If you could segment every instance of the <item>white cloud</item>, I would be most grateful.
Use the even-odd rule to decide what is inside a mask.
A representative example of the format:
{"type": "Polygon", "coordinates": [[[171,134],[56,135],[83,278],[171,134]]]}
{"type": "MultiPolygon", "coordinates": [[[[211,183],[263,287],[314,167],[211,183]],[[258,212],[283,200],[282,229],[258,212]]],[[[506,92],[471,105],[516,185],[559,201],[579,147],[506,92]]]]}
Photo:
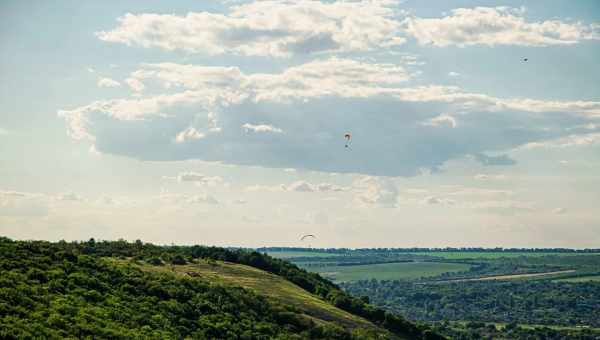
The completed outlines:
{"type": "Polygon", "coordinates": [[[79,202],[84,201],[83,197],[80,196],[72,192],[66,192],[68,193],[63,193],[56,196],[55,197],[56,200],[63,201],[74,201],[79,202]]]}
{"type": "Polygon", "coordinates": [[[457,72],[452,71],[448,73],[448,76],[451,77],[457,77],[461,76],[461,74],[457,72]]]}
{"type": "Polygon", "coordinates": [[[441,126],[445,125],[454,128],[457,126],[457,122],[455,118],[452,116],[446,114],[442,114],[440,115],[432,118],[423,123],[423,125],[434,126],[438,127],[441,126]]]}
{"type": "Polygon", "coordinates": [[[422,202],[423,204],[432,205],[451,205],[455,204],[455,201],[451,199],[443,198],[435,196],[429,196],[425,198],[424,198],[422,202]]]}
{"type": "Polygon", "coordinates": [[[183,143],[189,140],[196,140],[201,139],[206,137],[206,135],[205,134],[198,131],[195,128],[191,127],[187,127],[187,128],[176,135],[175,140],[178,143],[183,143]]]}
{"type": "Polygon", "coordinates": [[[131,90],[138,93],[143,91],[145,89],[145,85],[139,79],[133,78],[127,78],[125,81],[125,83],[129,86],[131,90]]]}
{"type": "Polygon", "coordinates": [[[354,181],[353,185],[353,189],[355,193],[355,200],[361,205],[379,205],[385,207],[395,207],[398,199],[398,189],[391,179],[383,177],[364,176],[354,181]]]}
{"type": "Polygon", "coordinates": [[[203,194],[205,195],[196,195],[189,197],[188,202],[191,203],[196,203],[207,204],[216,205],[220,203],[212,196],[207,194],[203,194]]]}
{"type": "Polygon", "coordinates": [[[192,182],[198,185],[216,186],[217,185],[223,183],[223,178],[219,176],[208,176],[200,173],[194,172],[188,171],[190,172],[183,172],[178,174],[177,179],[180,182],[192,182]]]}
{"type": "Polygon", "coordinates": [[[256,125],[248,123],[242,124],[242,128],[247,132],[251,131],[254,132],[264,132],[279,133],[283,133],[283,130],[281,129],[268,124],[260,124],[256,125]]]}
{"type": "Polygon", "coordinates": [[[528,143],[522,147],[526,149],[545,148],[560,148],[578,146],[584,146],[600,144],[600,133],[585,133],[578,135],[574,134],[559,138],[545,141],[536,142],[528,143]]]}
{"type": "Polygon", "coordinates": [[[422,44],[429,44],[440,47],[455,45],[461,47],[478,44],[491,46],[500,45],[541,46],[574,44],[584,40],[599,39],[598,27],[577,22],[569,23],[558,20],[549,20],[538,22],[527,22],[524,16],[524,10],[505,7],[477,7],[453,9],[450,15],[440,18],[410,18],[406,20],[406,30],[422,44]]]}
{"type": "Polygon", "coordinates": [[[109,88],[120,87],[121,85],[119,82],[112,79],[111,78],[103,77],[104,78],[99,78],[97,82],[97,86],[103,88],[109,88]]]}
{"type": "Polygon", "coordinates": [[[97,32],[97,37],[105,41],[145,47],[156,47],[168,50],[180,50],[191,53],[200,53],[214,55],[229,53],[233,54],[286,57],[296,54],[317,53],[327,51],[362,51],[398,45],[405,43],[405,38],[400,36],[400,23],[393,18],[399,14],[391,8],[398,2],[390,0],[371,0],[324,2],[309,0],[288,0],[286,1],[259,1],[230,7],[229,13],[190,12],[186,16],[151,14],[127,14],[119,19],[119,25],[112,30],[97,32]]]}
{"type": "Polygon", "coordinates": [[[502,180],[506,179],[506,176],[504,175],[494,175],[482,174],[478,174],[474,176],[475,179],[480,180],[502,180]]]}
{"type": "Polygon", "coordinates": [[[289,68],[279,73],[260,73],[246,74],[234,67],[216,67],[170,64],[146,64],[131,74],[132,79],[141,79],[150,86],[170,86],[180,92],[137,98],[100,100],[76,109],[58,111],[67,120],[68,132],[75,139],[88,140],[96,145],[96,151],[152,160],[197,159],[224,163],[345,173],[350,172],[373,175],[412,176],[424,169],[437,170],[448,160],[472,154],[485,165],[510,165],[516,163],[505,156],[493,157],[485,155],[489,152],[495,154],[525,145],[533,145],[573,135],[580,144],[593,142],[589,129],[572,130],[577,126],[590,125],[600,114],[600,102],[580,101],[556,101],[521,98],[500,98],[466,91],[454,86],[407,86],[402,84],[411,76],[399,65],[375,63],[338,58],[316,60],[289,68]],[[343,137],[347,124],[360,127],[353,135],[352,150],[344,150],[343,137]],[[353,161],[352,153],[360,153],[362,162],[353,161]],[[429,126],[446,126],[455,128],[433,128],[429,126]],[[448,112],[436,117],[433,112],[448,112]]]}
{"type": "Polygon", "coordinates": [[[315,191],[315,189],[313,185],[307,182],[303,181],[296,181],[285,187],[287,191],[306,192],[311,192],[315,191]]]}
{"type": "Polygon", "coordinates": [[[553,213],[558,215],[562,215],[567,213],[567,209],[565,208],[557,208],[553,210],[553,213]]]}
{"type": "Polygon", "coordinates": [[[274,186],[255,185],[246,187],[246,191],[278,191],[301,192],[342,192],[350,189],[330,183],[325,183],[313,184],[307,181],[299,180],[300,181],[295,181],[289,184],[282,184],[274,186]]]}

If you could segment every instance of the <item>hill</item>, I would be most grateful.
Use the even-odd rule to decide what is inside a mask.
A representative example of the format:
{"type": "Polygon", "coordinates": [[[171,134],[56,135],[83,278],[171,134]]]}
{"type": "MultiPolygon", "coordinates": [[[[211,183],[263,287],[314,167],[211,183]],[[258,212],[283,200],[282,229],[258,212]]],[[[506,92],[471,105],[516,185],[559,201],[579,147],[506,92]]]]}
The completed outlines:
{"type": "Polygon", "coordinates": [[[327,280],[314,273],[309,273],[288,262],[255,252],[211,247],[158,246],[141,242],[109,241],[68,242],[20,241],[0,237],[0,339],[38,338],[106,338],[125,339],[138,338],[161,339],[171,338],[216,339],[435,339],[440,337],[421,326],[417,326],[389,312],[370,306],[366,300],[352,297],[327,280]]]}

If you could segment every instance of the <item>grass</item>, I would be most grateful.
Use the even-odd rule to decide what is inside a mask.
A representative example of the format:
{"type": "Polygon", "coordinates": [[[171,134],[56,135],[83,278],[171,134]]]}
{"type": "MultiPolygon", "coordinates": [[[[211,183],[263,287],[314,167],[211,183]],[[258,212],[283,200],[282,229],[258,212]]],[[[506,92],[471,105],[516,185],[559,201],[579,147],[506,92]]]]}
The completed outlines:
{"type": "Polygon", "coordinates": [[[526,253],[528,252],[418,252],[410,254],[421,255],[426,255],[440,257],[447,259],[493,259],[505,257],[511,258],[523,256],[537,257],[546,256],[566,256],[589,255],[600,255],[600,254],[596,253],[576,253],[536,252],[526,253]]]}
{"type": "MultiPolygon", "coordinates": [[[[144,271],[165,273],[227,285],[240,286],[251,290],[272,300],[275,304],[295,307],[301,314],[317,323],[334,323],[348,329],[361,328],[375,328],[388,335],[387,331],[377,327],[367,320],[342,310],[324,301],[281,277],[249,266],[225,262],[197,260],[196,262],[185,265],[169,265],[155,266],[147,264],[136,264],[144,271]]],[[[125,260],[120,263],[125,264],[129,261],[125,260]]]]}
{"type": "Polygon", "coordinates": [[[552,281],[559,282],[600,282],[600,275],[592,275],[590,276],[574,277],[570,278],[558,279],[552,281]]]}
{"type": "Polygon", "coordinates": [[[307,269],[318,272],[323,276],[338,282],[363,280],[370,279],[387,280],[414,279],[422,277],[427,277],[436,276],[446,272],[451,272],[464,271],[469,269],[471,265],[455,263],[423,262],[406,262],[404,263],[394,263],[367,265],[351,266],[312,267],[307,269]]]}

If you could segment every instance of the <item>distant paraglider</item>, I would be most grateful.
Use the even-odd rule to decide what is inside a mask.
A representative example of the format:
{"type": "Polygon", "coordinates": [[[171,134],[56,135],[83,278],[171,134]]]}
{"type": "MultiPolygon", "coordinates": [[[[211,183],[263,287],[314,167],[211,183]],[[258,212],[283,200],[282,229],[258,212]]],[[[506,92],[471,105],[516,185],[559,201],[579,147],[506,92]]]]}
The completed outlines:
{"type": "Polygon", "coordinates": [[[526,62],[528,61],[528,58],[524,58],[523,61],[526,62]]]}
{"type": "MultiPolygon", "coordinates": [[[[305,234],[307,235],[303,235],[300,239],[300,241],[304,243],[304,242],[310,242],[315,239],[316,239],[316,236],[312,234],[305,234]]],[[[307,247],[309,248],[313,248],[312,247],[310,243],[308,243],[307,247]]]]}
{"type": "Polygon", "coordinates": [[[348,148],[351,142],[352,137],[350,133],[346,133],[344,136],[344,137],[346,140],[346,142],[345,147],[348,148]]]}
{"type": "Polygon", "coordinates": [[[307,238],[310,238],[315,239],[316,237],[315,235],[311,234],[305,234],[307,235],[303,235],[300,240],[303,241],[307,238]]]}

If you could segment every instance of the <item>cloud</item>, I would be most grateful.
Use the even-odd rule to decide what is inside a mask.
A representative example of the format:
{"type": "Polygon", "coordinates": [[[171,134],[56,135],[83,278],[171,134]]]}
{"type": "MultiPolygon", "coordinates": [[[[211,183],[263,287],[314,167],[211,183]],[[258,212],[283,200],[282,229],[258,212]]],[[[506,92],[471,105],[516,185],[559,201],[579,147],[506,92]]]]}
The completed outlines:
{"type": "Polygon", "coordinates": [[[205,195],[196,195],[189,197],[188,202],[191,203],[196,203],[207,204],[216,205],[220,203],[212,196],[207,194],[203,194],[205,195]]]}
{"type": "Polygon", "coordinates": [[[580,22],[569,23],[558,20],[549,20],[537,22],[527,22],[524,16],[525,11],[521,9],[501,7],[454,8],[449,15],[441,18],[424,18],[414,17],[406,19],[405,23],[407,33],[413,36],[419,43],[442,47],[455,45],[461,47],[473,45],[486,45],[490,46],[503,45],[536,46],[565,45],[575,44],[585,40],[600,40],[598,25],[586,25],[580,22]]]}
{"type": "Polygon", "coordinates": [[[247,201],[243,199],[236,199],[232,201],[233,204],[242,205],[247,203],[247,201]]]}
{"type": "Polygon", "coordinates": [[[205,134],[198,131],[195,128],[191,127],[187,127],[187,128],[176,135],[175,140],[178,143],[183,143],[188,140],[195,140],[203,138],[207,136],[205,134]]]}
{"type": "Polygon", "coordinates": [[[304,192],[311,192],[315,191],[315,187],[309,183],[308,183],[304,181],[298,181],[286,186],[285,185],[285,190],[289,191],[304,192]]]}
{"type": "Polygon", "coordinates": [[[217,185],[223,183],[223,178],[219,176],[208,176],[200,173],[194,172],[188,171],[190,172],[183,172],[178,174],[177,179],[180,182],[192,182],[198,185],[216,186],[217,185]]]}
{"type": "Polygon", "coordinates": [[[383,177],[364,176],[354,181],[353,185],[353,189],[355,193],[355,200],[361,205],[378,205],[384,207],[394,207],[396,206],[399,194],[397,187],[391,179],[383,177]]]}
{"type": "Polygon", "coordinates": [[[99,78],[97,84],[98,87],[105,88],[109,88],[120,87],[121,85],[118,81],[112,80],[114,79],[103,77],[105,78],[99,78]]]}
{"type": "Polygon", "coordinates": [[[72,192],[69,192],[67,193],[60,194],[56,196],[55,195],[55,199],[61,201],[68,201],[79,202],[84,201],[84,198],[72,192]]]}
{"type": "Polygon", "coordinates": [[[473,155],[475,159],[483,165],[488,166],[502,166],[513,165],[517,163],[507,155],[492,156],[488,156],[484,154],[480,153],[476,153],[478,154],[473,155]]]}
{"type": "Polygon", "coordinates": [[[167,193],[163,193],[157,197],[164,202],[172,204],[182,205],[189,204],[203,204],[218,205],[219,201],[214,197],[208,194],[192,195],[179,194],[167,193]]]}
{"type": "Polygon", "coordinates": [[[565,208],[557,208],[553,210],[553,213],[558,215],[562,215],[567,213],[568,210],[565,208]]]}
{"type": "Polygon", "coordinates": [[[600,133],[586,133],[577,135],[575,134],[559,138],[545,141],[528,143],[522,147],[527,149],[544,148],[561,148],[579,146],[584,146],[600,144],[600,133]]]}
{"type": "Polygon", "coordinates": [[[251,131],[254,132],[264,132],[279,133],[283,133],[283,130],[278,128],[271,125],[265,124],[254,125],[249,123],[242,124],[242,128],[247,132],[251,131]]]}
{"type": "Polygon", "coordinates": [[[260,1],[232,6],[225,14],[205,12],[191,12],[184,16],[145,13],[137,14],[129,13],[118,19],[118,26],[111,30],[97,32],[95,36],[104,41],[148,48],[153,47],[171,51],[175,50],[212,55],[227,54],[285,57],[297,54],[307,54],[325,52],[337,52],[364,51],[399,45],[405,43],[405,38],[400,35],[401,23],[393,18],[399,14],[392,8],[398,1],[386,0],[372,0],[327,2],[308,0],[260,1]]]}
{"type": "Polygon", "coordinates": [[[458,87],[433,85],[417,86],[405,85],[411,76],[402,65],[376,63],[333,57],[315,60],[288,68],[278,73],[245,73],[236,67],[215,67],[167,63],[145,64],[131,74],[131,79],[139,79],[152,88],[169,86],[168,93],[137,98],[101,100],[70,110],[61,110],[58,114],[66,120],[69,135],[75,139],[91,141],[99,152],[155,161],[198,159],[229,164],[389,176],[413,176],[425,169],[438,170],[446,161],[472,155],[484,165],[509,165],[515,162],[506,155],[488,156],[534,143],[543,143],[567,136],[588,136],[595,131],[578,127],[591,125],[600,115],[600,102],[539,100],[526,98],[499,98],[483,94],[467,92],[458,87]],[[345,150],[343,136],[349,130],[353,136],[352,149],[345,150]]]}
{"type": "Polygon", "coordinates": [[[485,181],[490,180],[502,180],[506,179],[506,176],[504,175],[494,175],[482,174],[478,174],[474,176],[474,179],[479,180],[485,181]]]}
{"type": "Polygon", "coordinates": [[[448,73],[448,76],[451,77],[457,77],[461,76],[461,74],[457,72],[452,71],[448,73]]]}
{"type": "Polygon", "coordinates": [[[524,214],[533,212],[536,210],[535,205],[531,202],[523,202],[508,200],[502,201],[482,201],[473,203],[471,206],[477,210],[487,213],[498,214],[496,215],[512,216],[524,214]]]}
{"type": "Polygon", "coordinates": [[[145,84],[144,86],[143,82],[138,79],[134,78],[127,78],[125,81],[125,83],[129,86],[131,90],[138,93],[141,92],[145,89],[145,84]]]}
{"type": "Polygon", "coordinates": [[[422,200],[423,204],[432,205],[451,205],[455,204],[455,201],[451,199],[443,198],[435,196],[429,196],[425,198],[422,200]]]}
{"type": "Polygon", "coordinates": [[[423,123],[423,125],[430,126],[437,126],[435,127],[443,126],[445,125],[449,127],[454,128],[457,126],[457,122],[455,118],[449,115],[445,114],[440,115],[432,118],[423,123]]]}
{"type": "Polygon", "coordinates": [[[0,190],[0,216],[21,217],[42,217],[48,215],[48,200],[46,196],[42,194],[29,193],[25,192],[9,191],[0,190]]]}
{"type": "Polygon", "coordinates": [[[245,189],[248,191],[269,191],[273,192],[277,191],[300,192],[340,192],[347,191],[350,189],[345,187],[340,186],[330,183],[324,183],[314,184],[303,180],[299,180],[288,184],[282,184],[274,186],[256,185],[249,186],[245,189]]]}

